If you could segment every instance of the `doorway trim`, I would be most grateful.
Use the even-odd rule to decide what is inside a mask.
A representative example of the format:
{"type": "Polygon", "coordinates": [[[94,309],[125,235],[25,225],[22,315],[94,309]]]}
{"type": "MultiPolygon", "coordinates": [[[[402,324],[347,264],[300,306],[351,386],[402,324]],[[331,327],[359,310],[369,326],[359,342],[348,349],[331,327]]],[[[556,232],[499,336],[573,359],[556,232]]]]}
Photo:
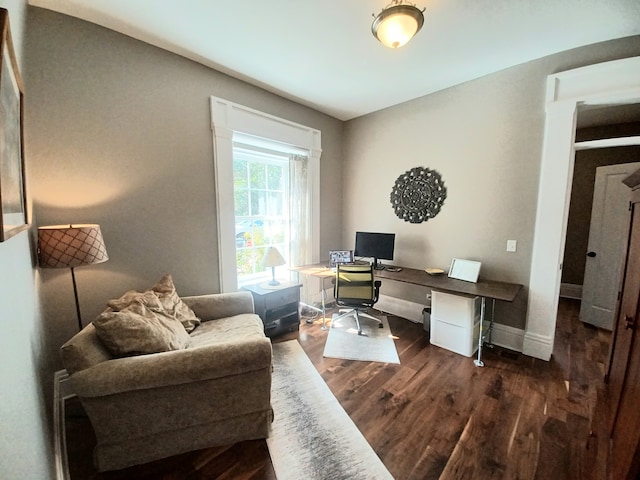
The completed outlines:
{"type": "Polygon", "coordinates": [[[522,353],[544,360],[549,360],[553,350],[565,239],[575,155],[575,132],[578,107],[582,105],[618,105],[640,103],[640,56],[592,65],[547,76],[546,111],[544,136],[532,255],[526,327],[522,353]]]}

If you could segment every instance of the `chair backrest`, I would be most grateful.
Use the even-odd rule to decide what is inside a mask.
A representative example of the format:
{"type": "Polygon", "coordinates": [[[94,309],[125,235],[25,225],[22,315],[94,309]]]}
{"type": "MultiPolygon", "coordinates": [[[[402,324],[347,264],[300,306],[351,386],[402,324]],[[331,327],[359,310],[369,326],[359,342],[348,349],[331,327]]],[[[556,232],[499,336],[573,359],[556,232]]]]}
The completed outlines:
{"type": "Polygon", "coordinates": [[[336,269],[336,273],[334,294],[337,304],[341,306],[356,307],[368,307],[373,306],[378,299],[378,295],[380,282],[375,280],[373,266],[369,265],[343,265],[339,264],[336,269]]]}

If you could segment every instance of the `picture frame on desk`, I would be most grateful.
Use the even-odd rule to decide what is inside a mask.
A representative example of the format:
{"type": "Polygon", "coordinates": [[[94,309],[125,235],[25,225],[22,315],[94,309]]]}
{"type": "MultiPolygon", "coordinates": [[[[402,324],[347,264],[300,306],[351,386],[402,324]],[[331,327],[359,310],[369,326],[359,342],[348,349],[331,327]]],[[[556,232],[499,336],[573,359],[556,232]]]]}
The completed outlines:
{"type": "Polygon", "coordinates": [[[353,250],[333,250],[329,252],[329,266],[333,268],[337,266],[337,264],[353,263],[354,259],[354,254],[353,250]]]}
{"type": "Polygon", "coordinates": [[[481,262],[454,258],[450,267],[448,277],[470,282],[477,283],[481,266],[481,262]]]}
{"type": "Polygon", "coordinates": [[[0,27],[1,31],[0,44],[1,63],[0,68],[0,242],[3,242],[15,235],[27,229],[29,224],[26,197],[26,189],[23,132],[23,89],[10,32],[8,11],[0,8],[0,27]]]}

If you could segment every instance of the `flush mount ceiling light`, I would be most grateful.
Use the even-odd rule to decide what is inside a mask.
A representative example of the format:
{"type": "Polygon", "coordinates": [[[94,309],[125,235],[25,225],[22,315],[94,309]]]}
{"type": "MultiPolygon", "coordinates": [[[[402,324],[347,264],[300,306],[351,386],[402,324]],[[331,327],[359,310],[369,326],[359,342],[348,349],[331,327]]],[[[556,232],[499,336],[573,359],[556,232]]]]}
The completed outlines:
{"type": "Polygon", "coordinates": [[[390,48],[399,48],[406,44],[421,28],[424,22],[424,18],[423,13],[425,9],[420,10],[414,4],[406,3],[402,0],[393,0],[390,4],[385,7],[375,18],[372,25],[372,33],[382,44],[390,48]]]}

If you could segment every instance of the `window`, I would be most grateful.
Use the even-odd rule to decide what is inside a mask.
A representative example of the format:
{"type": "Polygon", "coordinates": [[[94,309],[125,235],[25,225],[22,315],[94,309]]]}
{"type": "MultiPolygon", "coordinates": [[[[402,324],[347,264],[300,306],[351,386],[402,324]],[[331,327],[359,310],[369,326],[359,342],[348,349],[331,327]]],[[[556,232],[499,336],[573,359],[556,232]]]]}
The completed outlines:
{"type": "Polygon", "coordinates": [[[319,262],[319,176],[321,132],[317,130],[211,96],[211,109],[214,151],[219,262],[220,292],[237,291],[241,279],[260,274],[259,269],[268,274],[259,264],[261,247],[282,245],[281,253],[291,266],[319,262]],[[240,259],[240,252],[246,252],[240,259]],[[280,228],[288,223],[288,227],[280,228]]]}
{"type": "Polygon", "coordinates": [[[275,246],[289,264],[289,251],[291,226],[289,220],[289,159],[287,153],[253,147],[242,143],[233,142],[233,167],[236,261],[239,285],[246,284],[266,275],[262,262],[266,247],[275,246]]]}

